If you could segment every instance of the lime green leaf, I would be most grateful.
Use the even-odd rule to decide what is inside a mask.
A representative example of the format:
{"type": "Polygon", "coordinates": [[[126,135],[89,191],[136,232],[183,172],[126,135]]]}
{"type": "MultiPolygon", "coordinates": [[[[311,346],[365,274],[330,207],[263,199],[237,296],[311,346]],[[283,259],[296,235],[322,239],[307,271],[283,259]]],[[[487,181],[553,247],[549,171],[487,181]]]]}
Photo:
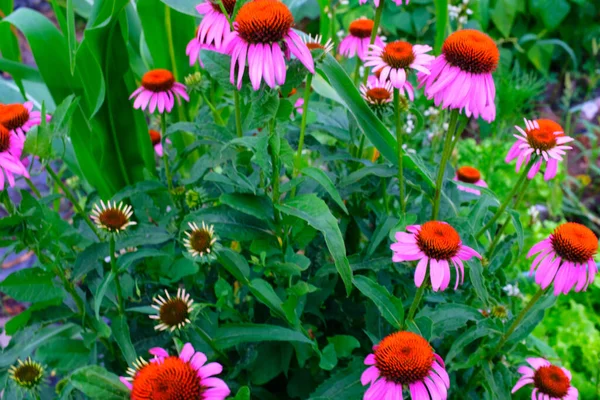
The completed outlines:
{"type": "Polygon", "coordinates": [[[504,37],[509,37],[516,15],[516,9],[517,7],[516,0],[497,0],[496,5],[494,9],[491,13],[491,18],[495,25],[504,37]]]}
{"type": "Polygon", "coordinates": [[[568,1],[564,0],[529,0],[530,11],[537,16],[548,30],[552,30],[560,26],[561,23],[570,11],[571,7],[568,1]]]}

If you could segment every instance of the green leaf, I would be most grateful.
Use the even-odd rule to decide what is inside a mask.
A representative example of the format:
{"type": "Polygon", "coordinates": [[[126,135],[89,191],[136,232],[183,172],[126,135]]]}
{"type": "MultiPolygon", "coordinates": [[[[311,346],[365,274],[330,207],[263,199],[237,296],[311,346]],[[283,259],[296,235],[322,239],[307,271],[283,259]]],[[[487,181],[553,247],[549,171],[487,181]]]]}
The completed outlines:
{"type": "Polygon", "coordinates": [[[433,321],[433,328],[432,337],[442,337],[445,335],[465,327],[468,321],[479,321],[483,319],[483,317],[478,309],[461,304],[453,303],[451,304],[441,304],[432,309],[427,308],[417,314],[417,316],[426,316],[433,321]]]}
{"type": "Polygon", "coordinates": [[[238,391],[236,395],[233,399],[234,400],[250,400],[250,389],[246,386],[242,386],[238,391]]]}
{"type": "MultiPolygon", "coordinates": [[[[397,144],[395,139],[386,127],[371,110],[363,99],[347,74],[335,59],[328,53],[323,61],[317,65],[317,70],[326,77],[331,85],[342,99],[350,112],[351,112],[363,132],[375,147],[379,150],[382,155],[394,164],[398,164],[397,149],[397,144]]],[[[403,162],[404,168],[412,170],[421,176],[428,186],[433,188],[435,185],[425,168],[423,162],[417,157],[405,151],[403,162]]]]}
{"type": "Polygon", "coordinates": [[[250,107],[246,118],[244,121],[244,130],[251,130],[257,128],[262,128],[266,126],[268,122],[274,118],[277,113],[279,106],[279,95],[277,90],[271,89],[264,84],[261,89],[257,91],[252,91],[249,99],[250,107]]]}
{"type": "Polygon", "coordinates": [[[111,270],[109,273],[105,275],[101,283],[97,288],[94,298],[94,308],[96,319],[100,320],[100,308],[104,297],[109,286],[114,278],[114,274],[111,270]]]}
{"type": "Polygon", "coordinates": [[[271,201],[266,195],[259,196],[251,194],[241,193],[226,193],[220,196],[220,202],[236,210],[265,221],[271,221],[274,219],[273,212],[273,206],[271,201]]]}
{"type": "Polygon", "coordinates": [[[329,251],[334,259],[336,268],[342,279],[346,288],[347,294],[350,294],[352,286],[352,271],[346,256],[346,250],[343,238],[336,219],[331,213],[325,202],[313,194],[308,194],[295,197],[287,200],[282,204],[276,206],[280,211],[288,215],[291,215],[306,221],[309,225],[318,230],[323,234],[329,251]]]}
{"type": "Polygon", "coordinates": [[[273,288],[269,283],[261,279],[256,278],[252,280],[249,285],[250,290],[259,301],[264,304],[272,310],[274,314],[281,318],[285,319],[285,313],[282,307],[282,300],[278,297],[273,288]]]}
{"type": "Polygon", "coordinates": [[[529,0],[530,11],[537,16],[548,30],[553,30],[561,25],[561,23],[568,14],[571,8],[569,4],[566,0],[529,0]]]}
{"type": "Polygon", "coordinates": [[[78,368],[88,365],[90,357],[90,350],[84,345],[83,341],[71,338],[57,337],[40,346],[36,351],[35,356],[36,360],[44,364],[50,364],[57,367],[61,371],[66,371],[70,372],[78,368]]]}
{"type": "Polygon", "coordinates": [[[435,10],[435,31],[434,54],[440,54],[443,43],[446,37],[446,33],[448,21],[448,0],[434,0],[435,10]]]}
{"type": "Polygon", "coordinates": [[[127,324],[127,320],[124,315],[120,315],[112,319],[111,328],[116,341],[126,361],[130,366],[136,360],[137,356],[135,349],[132,343],[129,328],[127,324]]]}
{"type": "Polygon", "coordinates": [[[130,395],[129,391],[124,384],[119,381],[118,376],[101,367],[92,365],[81,368],[73,372],[70,377],[70,381],[76,389],[80,391],[90,399],[109,400],[122,400],[129,399],[130,395]]]}
{"type": "Polygon", "coordinates": [[[213,79],[218,83],[225,88],[228,88],[232,87],[230,80],[230,72],[231,58],[230,56],[213,51],[205,50],[201,50],[200,56],[204,64],[204,69],[210,76],[213,79]]]}
{"type": "Polygon", "coordinates": [[[336,353],[335,346],[330,343],[325,347],[320,355],[320,359],[319,366],[321,369],[329,371],[333,369],[337,365],[338,361],[336,353]]]}
{"type": "Polygon", "coordinates": [[[553,295],[551,290],[539,299],[522,320],[509,339],[509,343],[516,343],[527,338],[535,328],[539,324],[542,322],[546,310],[553,306],[557,302],[557,297],[553,295]]]}
{"type": "Polygon", "coordinates": [[[242,213],[226,206],[222,205],[217,207],[205,208],[188,215],[184,220],[182,227],[187,227],[187,222],[196,221],[198,222],[203,221],[214,226],[216,231],[221,238],[238,241],[248,241],[265,238],[272,236],[273,232],[267,229],[263,221],[242,213]]]}
{"type": "Polygon", "coordinates": [[[253,342],[262,342],[275,341],[294,342],[312,344],[312,341],[305,336],[300,332],[274,325],[262,324],[228,324],[218,328],[216,335],[214,339],[217,346],[222,349],[230,348],[239,344],[253,342]]]}
{"type": "Polygon", "coordinates": [[[536,68],[540,72],[547,77],[549,71],[552,54],[554,49],[554,45],[549,43],[541,44],[538,42],[530,48],[527,52],[527,56],[529,60],[536,68]]]}
{"type": "Polygon", "coordinates": [[[509,37],[516,15],[516,11],[517,7],[516,0],[497,0],[496,5],[494,9],[491,13],[491,18],[495,25],[504,37],[509,37]]]}
{"type": "Polygon", "coordinates": [[[28,268],[10,274],[4,281],[0,283],[0,290],[18,301],[22,301],[34,303],[39,302],[44,302],[57,299],[61,299],[65,296],[61,288],[55,286],[53,280],[55,275],[50,272],[37,268],[28,268]]]}
{"type": "Polygon", "coordinates": [[[198,11],[197,13],[196,8],[199,3],[195,0],[161,0],[162,2],[175,10],[193,17],[199,17],[198,11]]]}
{"type": "Polygon", "coordinates": [[[359,275],[354,278],[354,283],[357,288],[376,305],[384,318],[393,326],[397,329],[401,329],[403,327],[404,317],[404,310],[401,301],[392,295],[390,295],[387,289],[365,276],[359,275]]]}
{"type": "Polygon", "coordinates": [[[499,333],[493,329],[493,321],[488,319],[485,320],[480,321],[477,325],[472,327],[465,332],[453,341],[452,345],[446,356],[444,361],[449,365],[452,365],[451,362],[456,356],[464,352],[466,346],[467,346],[476,340],[489,335],[499,333]]]}
{"type": "Polygon", "coordinates": [[[249,283],[250,269],[246,259],[237,253],[230,249],[226,248],[220,250],[217,255],[219,263],[240,282],[248,284],[249,283]]]}
{"type": "Polygon", "coordinates": [[[471,282],[474,288],[477,295],[484,305],[488,306],[489,302],[489,297],[487,289],[484,283],[483,274],[483,268],[479,260],[473,260],[469,262],[469,274],[471,282]]]}
{"type": "Polygon", "coordinates": [[[360,377],[365,368],[361,359],[355,359],[347,368],[336,373],[323,382],[311,395],[309,400],[359,400],[363,398],[365,389],[361,384],[360,377]]]}
{"type": "Polygon", "coordinates": [[[344,335],[338,335],[331,337],[327,338],[328,342],[334,346],[336,354],[338,358],[346,358],[351,356],[353,350],[360,348],[360,343],[357,339],[352,336],[344,335]]]}
{"type": "Polygon", "coordinates": [[[303,169],[302,168],[301,173],[313,179],[323,187],[332,198],[340,207],[348,215],[348,211],[339,193],[334,184],[327,174],[322,170],[317,168],[311,167],[307,167],[303,169]]]}

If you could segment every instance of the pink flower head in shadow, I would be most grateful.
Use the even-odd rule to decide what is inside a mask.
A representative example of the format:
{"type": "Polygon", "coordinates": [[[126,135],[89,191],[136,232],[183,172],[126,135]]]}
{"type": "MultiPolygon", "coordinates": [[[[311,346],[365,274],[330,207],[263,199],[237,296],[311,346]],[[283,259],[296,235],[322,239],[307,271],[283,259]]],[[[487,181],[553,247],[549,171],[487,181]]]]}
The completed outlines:
{"type": "Polygon", "coordinates": [[[235,19],[234,30],[227,37],[223,45],[226,53],[231,55],[230,81],[240,89],[242,84],[243,76],[247,66],[253,90],[258,90],[263,80],[272,88],[285,83],[286,75],[286,66],[285,59],[291,52],[311,73],[315,72],[313,59],[310,51],[302,39],[292,28],[294,22],[292,14],[285,4],[277,0],[254,0],[244,4],[240,9],[235,19]]]}
{"type": "Polygon", "coordinates": [[[443,359],[434,352],[430,344],[422,336],[406,331],[400,331],[387,336],[377,345],[373,347],[373,353],[366,357],[364,363],[369,366],[363,373],[361,377],[362,386],[370,384],[362,400],[381,400],[386,399],[398,400],[403,399],[403,388],[408,387],[412,400],[446,400],[450,382],[443,359]]]}
{"type": "MultiPolygon", "coordinates": [[[[360,18],[352,22],[349,27],[349,33],[340,43],[338,50],[341,55],[347,58],[352,58],[356,56],[363,61],[366,59],[370,42],[370,39],[374,25],[373,19],[360,18]]],[[[379,36],[376,36],[374,44],[383,48],[384,44],[379,36]]]]}
{"type": "Polygon", "coordinates": [[[160,348],[153,348],[148,351],[155,357],[148,362],[140,357],[128,371],[128,377],[120,377],[121,382],[131,391],[131,399],[146,399],[157,398],[174,399],[223,400],[231,393],[228,386],[222,379],[214,377],[222,372],[223,368],[221,364],[214,362],[208,364],[206,355],[200,352],[196,352],[190,343],[186,343],[183,347],[179,356],[170,356],[167,350],[160,348]]]}
{"type": "MultiPolygon", "coordinates": [[[[481,179],[481,175],[480,171],[475,168],[468,166],[464,166],[457,169],[455,177],[453,179],[457,181],[463,182],[478,186],[487,188],[488,186],[485,181],[481,179]]],[[[458,189],[463,191],[477,195],[482,194],[479,190],[472,188],[458,185],[458,189]]]]}
{"type": "Polygon", "coordinates": [[[578,223],[568,222],[557,227],[549,237],[533,246],[527,256],[531,257],[537,254],[530,268],[530,276],[536,269],[535,278],[536,283],[544,290],[554,282],[554,295],[567,294],[574,288],[576,292],[584,291],[594,280],[598,269],[594,257],[598,250],[598,237],[587,227],[578,223]]]}
{"type": "MultiPolygon", "coordinates": [[[[33,127],[41,124],[42,116],[40,111],[33,111],[33,104],[30,100],[22,104],[18,103],[5,105],[0,103],[0,124],[7,128],[11,132],[23,136],[33,127]]],[[[51,122],[51,116],[46,113],[46,121],[51,122]]]]}
{"type": "Polygon", "coordinates": [[[547,360],[543,358],[528,358],[527,363],[531,366],[522,366],[517,369],[521,376],[512,390],[512,394],[528,384],[534,386],[531,397],[532,400],[577,400],[579,396],[578,390],[570,384],[572,377],[570,371],[565,368],[559,367],[552,364],[547,360]]]}
{"type": "Polygon", "coordinates": [[[158,109],[159,113],[167,112],[171,112],[176,98],[181,105],[180,97],[189,102],[189,97],[187,93],[185,85],[175,81],[173,74],[170,71],[162,69],[155,69],[146,73],[142,79],[141,86],[131,94],[130,99],[135,98],[134,107],[136,109],[148,110],[151,113],[158,109]]]}
{"type": "Polygon", "coordinates": [[[573,138],[564,135],[563,128],[557,123],[551,120],[546,119],[530,120],[525,119],[526,130],[523,130],[520,126],[515,126],[520,135],[514,135],[517,139],[504,160],[508,163],[517,157],[516,171],[519,172],[522,166],[528,164],[532,155],[537,156],[538,160],[533,165],[528,174],[528,179],[532,179],[540,170],[543,163],[546,163],[546,170],[543,177],[547,181],[555,177],[558,170],[558,162],[562,160],[562,156],[573,147],[564,145],[574,140],[573,138]]]}
{"type": "Polygon", "coordinates": [[[434,99],[435,105],[445,108],[462,110],[469,117],[480,117],[489,122],[493,121],[496,117],[495,98],[495,87],[492,75],[499,62],[499,51],[494,41],[484,33],[470,29],[464,29],[451,34],[445,41],[442,48],[442,54],[433,61],[430,67],[431,74],[418,73],[419,81],[419,87],[425,86],[424,94],[430,99],[434,99]]]}
{"type": "Polygon", "coordinates": [[[397,242],[390,246],[393,253],[393,262],[418,261],[414,277],[415,286],[420,287],[423,283],[429,266],[431,283],[434,291],[443,291],[448,287],[450,280],[450,263],[455,267],[456,277],[454,289],[458,289],[459,281],[464,283],[464,268],[463,261],[467,261],[474,257],[481,258],[480,254],[470,247],[463,245],[459,235],[454,228],[445,222],[435,221],[430,221],[420,225],[407,226],[408,233],[398,231],[395,236],[397,242]]]}
{"type": "Polygon", "coordinates": [[[233,13],[236,4],[236,0],[223,0],[223,5],[228,16],[224,15],[217,1],[206,0],[196,7],[197,12],[204,16],[197,31],[196,38],[198,43],[204,45],[212,45],[215,49],[219,50],[226,38],[231,32],[228,19],[233,13]]]}
{"type": "Polygon", "coordinates": [[[25,139],[24,135],[11,132],[4,126],[0,124],[0,190],[4,190],[5,180],[5,176],[8,181],[10,187],[14,187],[15,183],[14,174],[21,175],[29,179],[29,174],[21,159],[25,139]]]}

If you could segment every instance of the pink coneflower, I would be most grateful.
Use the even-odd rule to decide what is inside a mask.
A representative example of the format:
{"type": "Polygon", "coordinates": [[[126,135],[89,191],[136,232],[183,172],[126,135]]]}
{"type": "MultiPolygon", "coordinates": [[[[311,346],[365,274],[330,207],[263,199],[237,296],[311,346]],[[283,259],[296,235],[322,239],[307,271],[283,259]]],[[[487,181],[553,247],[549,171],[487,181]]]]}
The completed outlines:
{"type": "Polygon", "coordinates": [[[300,98],[298,98],[294,104],[294,108],[299,115],[302,115],[303,113],[304,100],[301,96],[300,98]]]}
{"type": "MultiPolygon", "coordinates": [[[[33,127],[41,124],[41,120],[42,116],[40,111],[33,111],[33,103],[29,101],[22,104],[17,103],[5,105],[0,104],[0,124],[7,128],[11,132],[23,136],[33,127]]],[[[51,116],[46,113],[46,121],[50,123],[51,116]]]]}
{"type": "MultiPolygon", "coordinates": [[[[155,131],[157,130],[150,129],[149,132],[150,139],[156,153],[159,157],[162,157],[164,153],[162,143],[162,137],[160,133],[161,132],[155,131]]],[[[167,143],[171,142],[167,138],[167,143]]]]}
{"type": "MultiPolygon", "coordinates": [[[[399,89],[400,94],[409,97],[410,101],[414,101],[414,94],[415,96],[414,88],[410,81],[406,80],[406,81],[403,87],[399,89]]],[[[382,82],[380,78],[381,74],[381,70],[374,72],[374,75],[370,75],[367,79],[367,85],[371,84],[375,84],[377,80],[381,83],[382,82]]],[[[389,78],[388,80],[387,82],[389,82],[389,78]]]]}
{"type": "Polygon", "coordinates": [[[424,74],[430,74],[429,65],[436,58],[426,53],[432,50],[431,46],[425,45],[411,45],[410,43],[402,41],[395,41],[384,46],[380,46],[376,44],[372,46],[366,58],[365,67],[373,67],[373,71],[380,72],[380,79],[384,81],[389,79],[393,86],[398,89],[403,88],[406,82],[407,75],[407,71],[410,67],[424,74]]]}
{"type": "Polygon", "coordinates": [[[227,53],[232,55],[230,80],[233,85],[236,81],[235,76],[237,68],[237,88],[240,90],[247,60],[250,80],[254,90],[258,90],[263,79],[269,87],[273,88],[277,85],[285,84],[286,72],[285,55],[289,50],[308,69],[310,73],[314,73],[314,62],[309,49],[297,33],[291,29],[294,22],[292,14],[285,4],[277,0],[254,0],[243,5],[237,14],[234,26],[235,30],[228,35],[224,44],[227,53]]]}
{"type": "Polygon", "coordinates": [[[153,113],[157,108],[160,113],[169,112],[173,109],[175,98],[177,98],[179,104],[181,104],[180,97],[189,102],[189,97],[186,91],[186,86],[176,81],[173,75],[170,71],[162,69],[156,69],[148,72],[143,76],[141,86],[131,94],[130,99],[136,97],[134,104],[134,108],[144,110],[148,107],[150,113],[153,113]]]}
{"type": "MultiPolygon", "coordinates": [[[[352,22],[349,27],[349,33],[340,43],[338,50],[341,55],[352,59],[356,54],[363,62],[367,56],[368,48],[370,43],[370,39],[374,25],[373,20],[362,18],[352,22]]],[[[379,36],[376,36],[375,41],[375,45],[383,47],[384,43],[379,36]]]]}
{"type": "Polygon", "coordinates": [[[527,361],[532,368],[525,366],[518,367],[518,371],[521,376],[512,390],[512,393],[531,383],[534,387],[531,398],[533,400],[577,400],[579,395],[578,390],[571,385],[572,374],[567,369],[553,365],[547,360],[543,358],[528,358],[527,361]]]}
{"type": "MultiPolygon", "coordinates": [[[[393,0],[396,5],[398,6],[403,4],[403,0],[393,0]]],[[[374,3],[375,7],[379,7],[380,1],[381,0],[374,0],[374,3]]],[[[361,5],[366,4],[368,0],[359,0],[359,4],[361,5]]],[[[410,0],[405,0],[405,5],[408,5],[410,0]]]]}
{"type": "Polygon", "coordinates": [[[186,343],[183,347],[179,356],[170,356],[167,350],[160,348],[153,348],[148,351],[155,357],[148,362],[140,357],[127,372],[129,376],[120,378],[121,382],[131,391],[131,399],[137,400],[146,399],[174,399],[223,400],[232,392],[222,379],[214,377],[222,372],[223,368],[221,364],[215,362],[207,364],[207,357],[204,353],[196,352],[190,343],[186,343]]]}
{"type": "MultiPolygon", "coordinates": [[[[475,168],[468,166],[464,166],[457,169],[455,177],[453,179],[457,181],[468,183],[478,186],[483,187],[488,187],[485,181],[481,179],[481,175],[480,171],[475,168]]],[[[479,190],[468,187],[458,185],[458,189],[463,191],[477,195],[482,194],[479,190]]]]}
{"type": "Polygon", "coordinates": [[[406,331],[400,331],[387,336],[377,345],[373,347],[373,353],[366,357],[364,363],[370,367],[365,370],[361,377],[362,386],[371,384],[363,396],[363,400],[403,399],[403,387],[408,386],[412,400],[446,400],[450,382],[443,359],[434,352],[430,344],[422,337],[414,333],[406,331]]]}
{"type": "Polygon", "coordinates": [[[445,290],[450,282],[450,262],[454,265],[456,272],[456,281],[454,289],[458,288],[459,280],[464,283],[464,268],[463,261],[467,261],[474,256],[481,259],[481,255],[471,248],[462,244],[460,237],[456,230],[447,223],[438,221],[430,221],[420,225],[411,225],[406,228],[409,233],[397,232],[395,236],[397,242],[389,247],[394,251],[392,262],[413,261],[419,260],[416,269],[414,279],[415,284],[418,288],[422,285],[429,265],[431,282],[434,291],[445,290]]]}
{"type": "Polygon", "coordinates": [[[189,65],[192,66],[198,61],[201,67],[204,68],[204,64],[200,56],[201,49],[202,50],[218,51],[216,47],[211,44],[207,44],[203,43],[196,35],[188,44],[186,48],[186,54],[189,58],[189,65]]]}
{"type": "Polygon", "coordinates": [[[223,0],[223,5],[228,15],[224,16],[218,2],[206,0],[196,7],[197,12],[204,16],[199,26],[196,36],[199,43],[203,45],[214,45],[215,49],[219,49],[227,36],[231,32],[228,20],[228,16],[231,17],[236,5],[236,0],[223,0]]]}
{"type": "Polygon", "coordinates": [[[442,54],[436,58],[430,66],[431,74],[419,74],[420,87],[425,85],[425,93],[429,100],[433,98],[436,106],[442,104],[442,108],[458,109],[463,110],[467,116],[481,117],[488,122],[495,120],[496,112],[494,101],[495,97],[495,88],[492,73],[497,67],[499,59],[499,51],[494,41],[487,35],[476,30],[466,29],[451,34],[445,41],[442,48],[442,54]]]}
{"type": "Polygon", "coordinates": [[[575,291],[579,292],[586,289],[594,280],[598,269],[593,257],[598,251],[598,238],[590,229],[583,225],[576,223],[569,222],[558,226],[548,238],[534,245],[528,253],[528,257],[538,254],[531,265],[530,276],[537,267],[535,280],[544,290],[554,281],[554,295],[567,294],[575,285],[575,291]]]}
{"type": "Polygon", "coordinates": [[[14,174],[22,175],[29,179],[29,174],[26,168],[20,159],[23,150],[25,138],[22,133],[20,134],[11,133],[4,125],[0,125],[0,190],[4,190],[5,175],[10,187],[14,187],[15,183],[14,174]]]}
{"type": "Polygon", "coordinates": [[[538,173],[544,161],[547,163],[544,179],[547,181],[555,177],[558,169],[558,161],[561,161],[566,150],[573,149],[569,146],[564,146],[575,139],[564,135],[563,128],[557,123],[551,120],[546,119],[530,120],[525,119],[526,130],[523,130],[520,126],[515,126],[521,135],[514,135],[518,140],[511,148],[505,159],[507,163],[518,157],[516,171],[518,172],[523,164],[528,165],[531,155],[535,155],[540,156],[538,160],[531,168],[528,174],[528,178],[531,179],[538,173]]]}
{"type": "Polygon", "coordinates": [[[363,98],[370,104],[377,107],[384,106],[392,102],[393,98],[393,88],[390,81],[382,81],[374,76],[369,76],[366,85],[363,83],[360,87],[360,91],[363,98]]]}

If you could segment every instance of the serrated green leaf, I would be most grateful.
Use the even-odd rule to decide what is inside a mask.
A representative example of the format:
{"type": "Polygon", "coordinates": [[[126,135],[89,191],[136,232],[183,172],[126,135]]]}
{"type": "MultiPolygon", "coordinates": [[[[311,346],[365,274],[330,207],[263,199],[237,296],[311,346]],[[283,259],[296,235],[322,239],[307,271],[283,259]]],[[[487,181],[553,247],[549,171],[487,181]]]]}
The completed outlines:
{"type": "Polygon", "coordinates": [[[33,302],[31,303],[41,302],[45,302],[57,299],[62,299],[64,296],[62,289],[54,285],[54,276],[51,272],[45,271],[39,268],[28,268],[10,274],[5,280],[0,283],[0,290],[18,301],[33,302]]]}
{"type": "Polygon", "coordinates": [[[354,278],[354,285],[377,306],[383,317],[393,326],[397,329],[402,329],[404,320],[404,310],[401,301],[392,295],[382,286],[370,279],[361,275],[359,275],[354,278]]]}

